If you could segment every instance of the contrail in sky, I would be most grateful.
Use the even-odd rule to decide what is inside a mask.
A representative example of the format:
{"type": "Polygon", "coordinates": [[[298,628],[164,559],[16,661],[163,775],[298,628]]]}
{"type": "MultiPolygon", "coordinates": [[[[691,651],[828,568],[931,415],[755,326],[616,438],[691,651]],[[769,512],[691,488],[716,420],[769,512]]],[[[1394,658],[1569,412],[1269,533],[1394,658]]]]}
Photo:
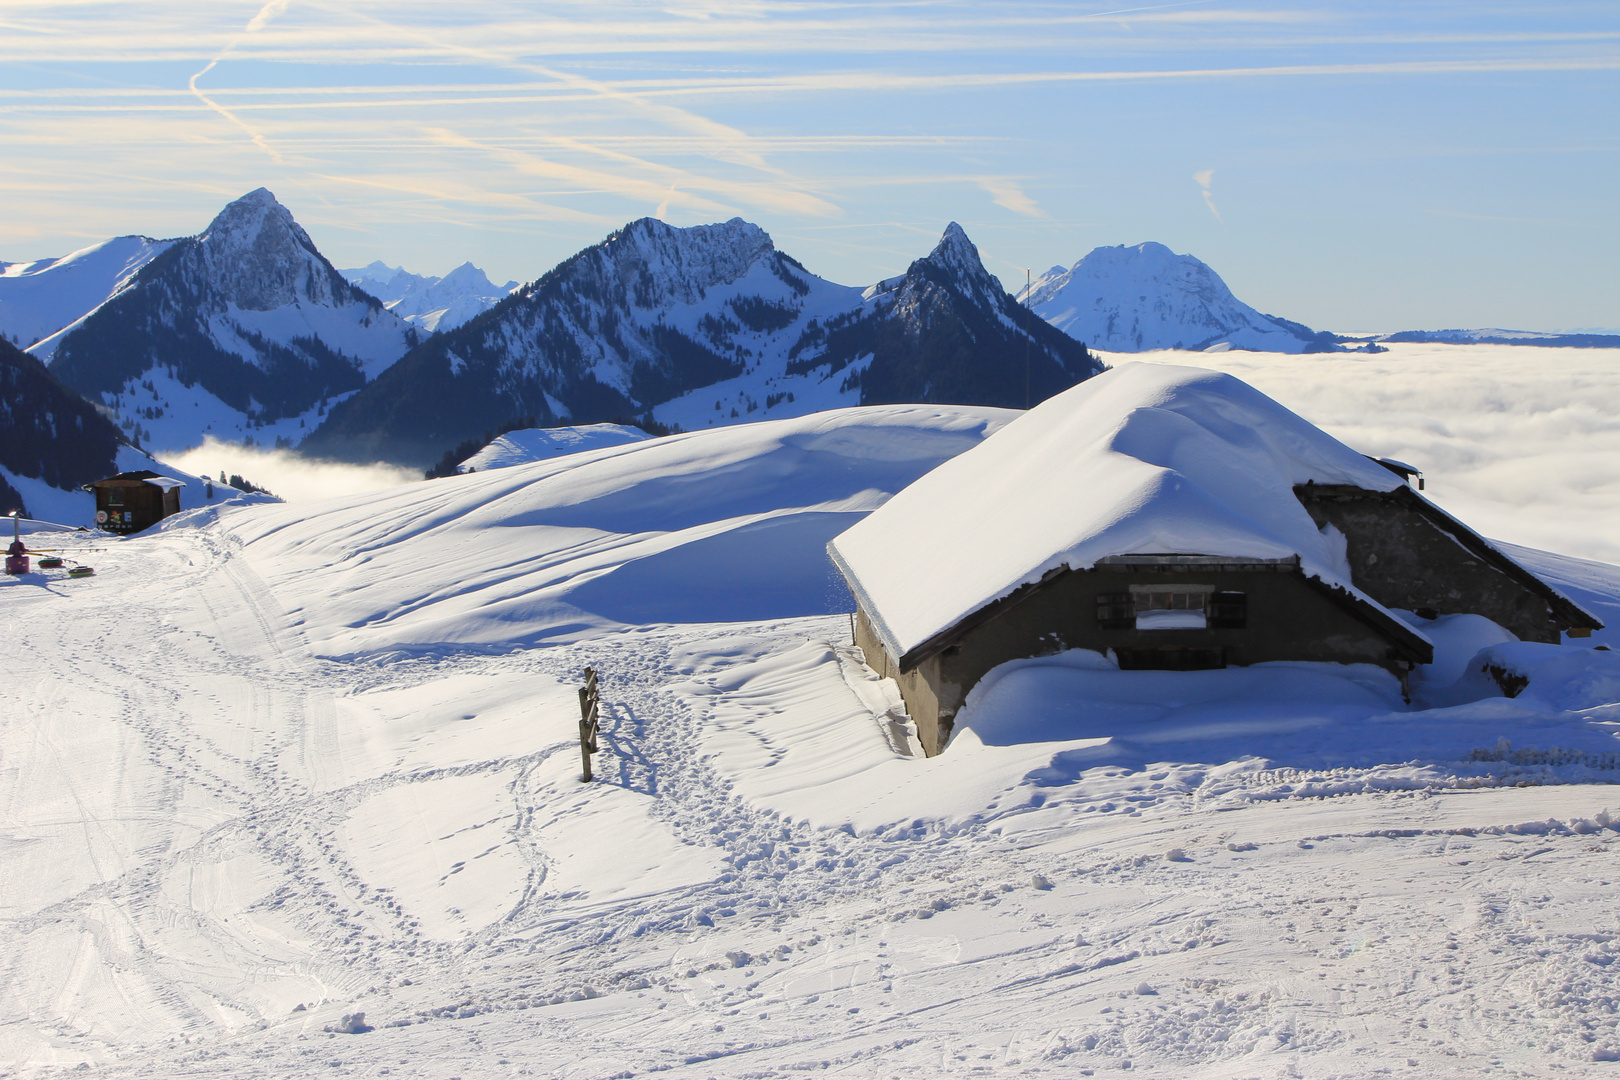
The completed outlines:
{"type": "Polygon", "coordinates": [[[271,19],[285,11],[290,0],[269,0],[249,22],[242,33],[234,39],[200,71],[190,77],[188,84],[189,89],[200,101],[245,132],[255,144],[278,164],[285,164],[284,159],[263,137],[258,131],[202,92],[197,85],[198,80],[212,69],[235,48],[242,38],[263,28],[271,19]]]}

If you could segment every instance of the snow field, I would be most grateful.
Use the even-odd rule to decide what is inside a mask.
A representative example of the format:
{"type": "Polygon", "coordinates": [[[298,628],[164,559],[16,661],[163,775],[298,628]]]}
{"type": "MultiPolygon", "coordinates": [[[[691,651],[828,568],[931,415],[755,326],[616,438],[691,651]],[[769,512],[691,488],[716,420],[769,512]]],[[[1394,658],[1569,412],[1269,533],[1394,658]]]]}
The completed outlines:
{"type": "Polygon", "coordinates": [[[313,503],[292,505],[241,521],[237,534],[320,655],[339,657],[466,648],[506,649],[626,626],[756,619],[842,610],[846,596],[823,552],[827,541],[914,479],[978,441],[1015,414],[1002,410],[944,405],[858,408],[766,424],[676,436],[313,503]]]}
{"type": "MultiPolygon", "coordinates": [[[[997,411],[889,407],[676,437],[336,500],[194,511],[132,540],[95,540],[97,577],[68,584],[44,574],[0,581],[0,627],[9,645],[0,700],[0,1071],[40,1077],[84,1062],[98,1076],[690,1077],[1080,1075],[1193,1077],[1608,1076],[1620,1051],[1616,884],[1615,655],[1584,648],[1525,648],[1464,617],[1427,624],[1442,653],[1410,708],[1383,672],[1303,664],[1183,674],[1118,672],[1075,654],[1004,666],[980,688],[945,756],[916,758],[894,689],[858,663],[842,598],[804,560],[825,534],[1004,422],[997,411]],[[595,785],[579,784],[575,688],[587,663],[602,672],[604,724],[595,785]],[[1531,680],[1516,699],[1475,678],[1478,647],[1531,680]],[[369,1033],[328,1031],[361,1012],[369,1033]]],[[[1620,606],[1620,569],[1576,559],[1515,551],[1582,602],[1620,606]]]]}

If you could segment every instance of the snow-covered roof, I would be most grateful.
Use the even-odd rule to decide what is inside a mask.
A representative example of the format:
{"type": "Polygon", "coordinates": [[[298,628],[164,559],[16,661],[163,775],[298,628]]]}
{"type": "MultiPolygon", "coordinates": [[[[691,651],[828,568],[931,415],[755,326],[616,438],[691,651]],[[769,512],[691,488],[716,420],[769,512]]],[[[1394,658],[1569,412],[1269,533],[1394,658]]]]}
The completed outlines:
{"type": "Polygon", "coordinates": [[[1087,569],[1108,556],[1171,553],[1268,560],[1298,557],[1305,573],[1342,588],[1384,610],[1353,587],[1341,552],[1318,529],[1292,489],[1311,482],[1389,491],[1404,486],[1400,478],[1235,377],[1206,369],[1132,362],[1103,373],[1039,405],[978,446],[936,468],[831,542],[829,552],[859,594],[885,643],[899,658],[994,601],[1060,567],[1087,569]]]}
{"type": "Polygon", "coordinates": [[[108,485],[124,486],[138,482],[145,483],[166,490],[187,486],[185,481],[163,475],[149,470],[144,469],[124,472],[82,486],[87,489],[108,485]]]}

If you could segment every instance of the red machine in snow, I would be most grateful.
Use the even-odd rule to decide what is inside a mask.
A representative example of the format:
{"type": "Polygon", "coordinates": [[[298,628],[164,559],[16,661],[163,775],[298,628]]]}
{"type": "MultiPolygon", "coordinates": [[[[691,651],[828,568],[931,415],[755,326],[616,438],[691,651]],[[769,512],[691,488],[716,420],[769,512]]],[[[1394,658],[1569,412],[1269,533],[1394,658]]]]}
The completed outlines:
{"type": "Polygon", "coordinates": [[[20,539],[20,515],[14,510],[11,515],[14,527],[14,539],[7,551],[5,566],[5,573],[9,575],[19,575],[28,574],[30,567],[30,562],[25,545],[20,539]]]}

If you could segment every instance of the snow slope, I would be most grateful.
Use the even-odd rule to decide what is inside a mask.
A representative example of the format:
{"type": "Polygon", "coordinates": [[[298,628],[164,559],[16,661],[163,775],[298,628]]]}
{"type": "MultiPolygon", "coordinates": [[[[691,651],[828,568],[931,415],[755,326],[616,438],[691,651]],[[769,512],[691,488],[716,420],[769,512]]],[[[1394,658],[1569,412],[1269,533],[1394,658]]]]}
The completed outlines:
{"type": "Polygon", "coordinates": [[[822,553],[828,540],[903,487],[1007,422],[1008,411],[944,406],[858,407],[814,416],[677,435],[398,487],[340,500],[298,504],[242,522],[239,534],[267,581],[299,610],[310,646],[321,655],[344,658],[456,648],[504,649],[626,625],[818,614],[842,609],[847,597],[822,553]]]}
{"type": "Polygon", "coordinates": [[[1091,347],[1108,351],[1132,353],[1158,349],[1203,350],[1224,346],[1237,349],[1291,353],[1334,349],[1331,338],[1289,321],[1265,315],[1236,299],[1219,275],[1193,255],[1177,255],[1163,245],[1151,242],[1133,246],[1098,247],[1067,269],[1056,265],[1018,296],[1043,319],[1091,347]]]}
{"type": "Polygon", "coordinates": [[[651,436],[638,428],[612,424],[598,424],[573,427],[519,429],[501,435],[458,466],[456,471],[464,473],[514,466],[584,451],[642,441],[651,436]]]}
{"type": "MultiPolygon", "coordinates": [[[[1407,707],[1383,673],[1321,664],[1196,673],[1116,672],[1074,655],[1008,665],[986,680],[944,756],[913,756],[894,690],[860,663],[835,601],[815,596],[802,549],[781,539],[812,515],[877,504],[906,476],[977,443],[1006,413],[894,407],[695,433],[320,503],[195,510],[139,538],[88,541],[97,577],[0,579],[7,643],[0,673],[0,1068],[24,1075],[273,1078],[292,1076],[729,1078],[1151,1075],[1182,1078],[1608,1077],[1620,1055],[1620,938],[1614,923],[1620,664],[1611,651],[1498,643],[1420,681],[1427,696],[1407,707]],[[576,685],[587,663],[602,672],[604,728],[594,784],[579,783],[576,685]],[[1476,669],[1488,657],[1530,680],[1513,700],[1476,669]],[[713,587],[682,595],[696,565],[713,587]]],[[[1584,603],[1620,606],[1620,567],[1516,551],[1584,603]]],[[[1427,627],[1448,664],[1490,629],[1455,619],[1427,627]]]]}
{"type": "Polygon", "coordinates": [[[491,283],[483,271],[467,262],[442,277],[419,275],[375,261],[365,267],[339,270],[347,279],[382,301],[387,308],[428,334],[455,328],[493,306],[520,286],[515,280],[498,287],[491,283]]]}
{"type": "MultiPolygon", "coordinates": [[[[93,245],[58,259],[46,259],[25,263],[0,263],[0,335],[25,350],[88,314],[128,284],[130,277],[174,243],[142,236],[121,236],[93,245]]],[[[48,363],[54,347],[45,347],[35,354],[48,363]]]]}

